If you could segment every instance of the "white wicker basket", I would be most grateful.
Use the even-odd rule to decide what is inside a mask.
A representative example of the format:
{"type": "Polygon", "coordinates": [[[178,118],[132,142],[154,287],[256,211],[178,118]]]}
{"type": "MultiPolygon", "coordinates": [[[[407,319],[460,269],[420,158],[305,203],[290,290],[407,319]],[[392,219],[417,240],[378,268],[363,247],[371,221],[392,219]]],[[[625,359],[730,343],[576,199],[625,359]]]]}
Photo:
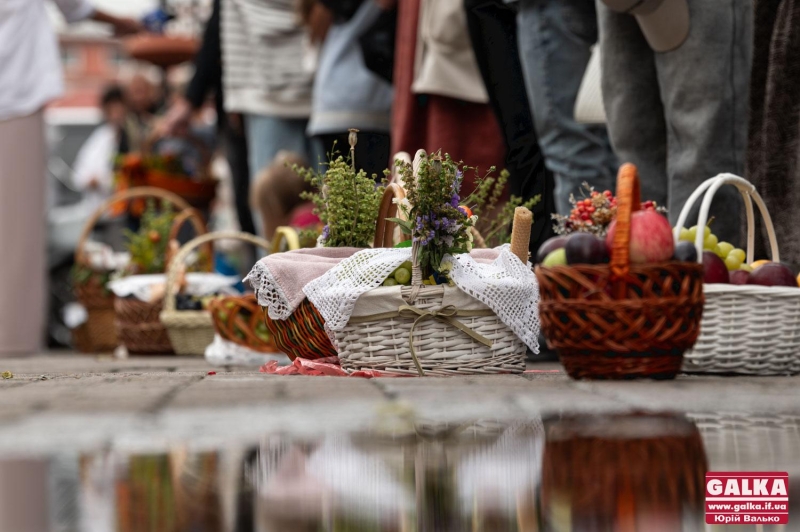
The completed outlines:
{"type": "MultiPolygon", "coordinates": [[[[705,302],[700,334],[695,347],[684,354],[683,371],[699,373],[732,373],[758,375],[794,374],[800,372],[800,288],[788,287],[768,287],[753,285],[708,284],[704,286],[705,302]]],[[[715,193],[721,186],[734,185],[740,192],[744,200],[748,227],[747,248],[747,263],[754,261],[754,243],[755,233],[753,200],[758,206],[769,237],[772,261],[780,261],[777,243],[771,218],[763,201],[753,185],[740,177],[729,174],[721,174],[704,182],[688,199],[680,215],[675,231],[676,239],[694,204],[705,193],[698,218],[698,227],[704,227],[707,223],[710,206],[715,193]]],[[[702,262],[704,231],[698,231],[696,246],[698,250],[698,262],[702,262]]]]}
{"type": "Polygon", "coordinates": [[[522,340],[486,305],[454,286],[440,285],[424,285],[418,259],[419,246],[415,243],[412,247],[412,286],[378,287],[367,292],[358,299],[348,323],[342,330],[334,332],[338,354],[342,367],[351,372],[366,369],[401,375],[440,376],[477,374],[518,373],[524,372],[527,348],[522,340]]]}

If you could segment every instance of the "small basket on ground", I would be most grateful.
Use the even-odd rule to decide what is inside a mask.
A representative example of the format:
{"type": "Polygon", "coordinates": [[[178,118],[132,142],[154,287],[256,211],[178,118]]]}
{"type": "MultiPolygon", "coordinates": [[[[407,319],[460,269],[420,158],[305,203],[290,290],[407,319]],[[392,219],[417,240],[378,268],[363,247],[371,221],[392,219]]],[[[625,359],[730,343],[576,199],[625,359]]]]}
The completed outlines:
{"type": "Polygon", "coordinates": [[[673,378],[680,370],[684,352],[693,346],[698,336],[703,308],[703,270],[700,265],[683,262],[669,262],[654,264],[631,264],[629,260],[630,215],[640,204],[638,176],[634,165],[626,164],[619,171],[617,229],[612,247],[610,265],[578,265],[535,268],[540,290],[540,316],[543,333],[557,353],[568,374],[575,379],[673,378]]]}
{"type": "MultiPolygon", "coordinates": [[[[278,350],[286,354],[292,360],[298,358],[313,360],[332,357],[336,357],[336,351],[332,344],[330,339],[324,328],[324,320],[318,311],[306,298],[301,303],[287,319],[279,320],[270,318],[267,309],[263,308],[263,319],[271,338],[278,350]]],[[[279,227],[273,240],[270,253],[277,253],[300,249],[300,239],[298,234],[292,227],[279,227]]]]}
{"type": "MultiPolygon", "coordinates": [[[[74,331],[74,338],[77,349],[82,352],[95,352],[110,351],[117,347],[121,340],[115,322],[117,318],[115,296],[100,279],[107,276],[105,272],[93,272],[88,281],[75,286],[76,299],[87,309],[88,320],[74,331]]],[[[172,204],[179,208],[189,207],[180,197],[159,189],[147,187],[140,187],[127,190],[113,195],[95,211],[84,227],[79,239],[75,255],[75,262],[78,267],[91,269],[85,250],[86,245],[96,225],[105,214],[120,204],[130,205],[130,200],[146,198],[155,198],[172,204]]]]}
{"type": "Polygon", "coordinates": [[[280,351],[265,325],[260,307],[254,294],[249,294],[242,296],[231,296],[216,299],[210,303],[208,310],[211,314],[215,331],[224,340],[233,343],[259,353],[276,353],[280,351]]]}
{"type": "MultiPolygon", "coordinates": [[[[756,285],[706,284],[704,290],[706,303],[697,343],[685,354],[683,371],[701,373],[730,373],[756,375],[786,375],[800,373],[800,287],[772,287],[756,285]]],[[[711,202],[717,190],[724,185],[734,185],[743,196],[748,226],[747,263],[753,263],[755,234],[753,201],[758,206],[769,238],[772,262],[780,262],[778,246],[774,228],[767,208],[754,186],[743,178],[729,174],[723,174],[705,181],[688,199],[681,213],[675,230],[677,235],[687,218],[694,204],[704,195],[697,226],[704,227],[707,223],[711,202]]],[[[703,242],[701,238],[696,241],[698,260],[702,261],[703,242]]],[[[704,236],[702,231],[698,231],[700,237],[704,236]]]]}
{"type": "MultiPolygon", "coordinates": [[[[131,354],[173,354],[173,348],[163,324],[158,318],[163,308],[163,298],[159,297],[154,301],[143,301],[135,297],[115,298],[116,326],[121,342],[131,354]]],[[[178,233],[186,221],[190,221],[198,234],[206,233],[205,225],[199,212],[189,206],[182,200],[181,207],[183,208],[173,220],[169,236],[170,246],[174,247],[178,233]]],[[[211,257],[208,255],[205,265],[208,270],[211,265],[211,257]]],[[[167,253],[167,265],[171,260],[169,247],[167,253]]]]}
{"type": "Polygon", "coordinates": [[[176,297],[179,287],[179,280],[184,262],[192,251],[198,247],[216,240],[229,239],[244,241],[268,249],[270,245],[261,238],[245,233],[229,231],[222,231],[202,235],[186,243],[178,252],[172,260],[168,267],[164,307],[159,318],[166,328],[170,340],[176,354],[203,356],[208,345],[214,340],[214,326],[211,314],[208,310],[176,310],[176,297]]]}

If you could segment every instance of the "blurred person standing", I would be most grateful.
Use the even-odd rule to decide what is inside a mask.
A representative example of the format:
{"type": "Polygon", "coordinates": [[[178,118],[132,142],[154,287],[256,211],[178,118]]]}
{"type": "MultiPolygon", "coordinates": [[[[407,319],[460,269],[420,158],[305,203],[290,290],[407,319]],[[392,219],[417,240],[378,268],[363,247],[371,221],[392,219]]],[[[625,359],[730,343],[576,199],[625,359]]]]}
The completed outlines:
{"type": "Polygon", "coordinates": [[[73,176],[73,184],[82,191],[85,204],[90,211],[96,210],[104,200],[108,198],[114,191],[114,160],[118,153],[121,134],[125,123],[127,112],[124,93],[121,87],[115,85],[106,89],[101,98],[101,108],[103,115],[103,123],[96,128],[80,148],[75,160],[73,176]]]}
{"type": "Polygon", "coordinates": [[[599,40],[596,9],[593,0],[519,0],[519,8],[517,29],[520,55],[534,123],[546,165],[555,175],[555,204],[560,214],[568,214],[572,207],[569,201],[571,193],[579,197],[583,182],[587,182],[601,191],[614,188],[618,163],[611,146],[606,126],[583,124],[575,121],[574,110],[580,87],[595,44],[599,40]]]}
{"type": "Polygon", "coordinates": [[[249,203],[250,179],[246,138],[241,114],[227,114],[224,107],[224,93],[222,79],[222,56],[220,26],[221,8],[221,0],[213,0],[211,16],[206,24],[200,48],[194,59],[194,73],[184,93],[178,96],[167,112],[164,120],[157,128],[157,136],[187,133],[192,115],[202,107],[211,93],[213,93],[217,118],[217,127],[230,170],[237,217],[241,231],[252,233],[256,232],[249,203]]]}
{"type": "MultiPolygon", "coordinates": [[[[729,172],[740,175],[744,172],[748,127],[748,95],[752,47],[752,0],[716,0],[709,2],[678,0],[600,0],[599,9],[603,98],[613,145],[621,160],[634,163],[640,172],[642,197],[668,207],[670,222],[675,224],[685,202],[699,184],[718,173],[729,172]]],[[[740,239],[741,197],[734,187],[724,187],[716,193],[711,212],[715,219],[712,229],[719,239],[737,245],[740,239]]],[[[696,205],[689,225],[700,208],[696,205]]]]}
{"type": "MultiPolygon", "coordinates": [[[[244,114],[251,185],[262,169],[269,166],[280,150],[295,152],[307,160],[316,160],[312,141],[305,135],[311,110],[311,96],[313,73],[304,62],[306,41],[305,31],[295,9],[294,0],[222,0],[221,23],[224,104],[226,112],[244,114]]],[[[257,214],[253,213],[256,228],[260,234],[262,225],[257,214]]]]}
{"type": "MultiPolygon", "coordinates": [[[[46,314],[45,239],[45,195],[46,155],[43,118],[43,106],[63,93],[63,83],[56,36],[45,7],[45,0],[4,0],[0,5],[0,182],[4,186],[0,198],[0,246],[6,257],[0,269],[0,356],[31,355],[41,348],[46,314]]],[[[53,0],[68,22],[88,19],[111,24],[118,34],[134,33],[140,29],[138,21],[116,17],[96,9],[87,0],[53,0]]]]}
{"type": "Polygon", "coordinates": [[[315,9],[328,9],[332,15],[332,24],[328,30],[320,50],[318,66],[314,83],[312,113],[307,133],[320,141],[325,157],[334,150],[346,158],[349,149],[348,130],[354,128],[359,130],[355,154],[355,166],[369,174],[383,178],[383,170],[390,166],[390,150],[391,110],[393,93],[391,84],[366,67],[360,41],[384,13],[394,8],[396,0],[358,0],[347,2],[336,0],[320,0],[315,9]]]}
{"type": "Polygon", "coordinates": [[[140,152],[154,125],[154,118],[158,101],[158,93],[155,82],[149,78],[145,71],[137,71],[132,74],[125,85],[126,102],[128,109],[128,114],[126,118],[120,143],[120,153],[140,152]]]}
{"type": "MultiPolygon", "coordinates": [[[[488,97],[469,38],[463,0],[403,0],[398,3],[399,13],[394,75],[395,96],[393,109],[392,138],[392,153],[407,152],[412,155],[420,148],[429,152],[439,150],[478,169],[482,176],[492,165],[501,168],[505,159],[505,148],[502,134],[488,97]]],[[[475,172],[466,172],[461,197],[465,197],[474,189],[475,172]]]]}
{"type": "Polygon", "coordinates": [[[502,0],[464,0],[468,26],[473,49],[491,104],[501,128],[506,147],[505,165],[510,174],[509,181],[511,195],[520,197],[525,201],[537,195],[541,195],[541,201],[532,207],[534,220],[531,232],[530,250],[534,255],[542,243],[554,235],[552,216],[556,211],[554,203],[554,176],[546,166],[533,123],[533,119],[524,84],[524,80],[518,48],[517,31],[517,8],[502,0]]]}

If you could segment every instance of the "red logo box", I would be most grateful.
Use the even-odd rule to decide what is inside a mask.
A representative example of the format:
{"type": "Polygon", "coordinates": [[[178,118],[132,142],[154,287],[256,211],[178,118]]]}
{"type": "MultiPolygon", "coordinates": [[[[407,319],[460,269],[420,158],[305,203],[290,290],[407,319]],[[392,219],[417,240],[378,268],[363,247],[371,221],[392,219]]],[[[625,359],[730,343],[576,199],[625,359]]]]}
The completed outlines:
{"type": "Polygon", "coordinates": [[[705,503],[707,524],[788,524],[789,497],[788,490],[789,485],[788,472],[708,472],[705,479],[706,493],[705,503]]]}

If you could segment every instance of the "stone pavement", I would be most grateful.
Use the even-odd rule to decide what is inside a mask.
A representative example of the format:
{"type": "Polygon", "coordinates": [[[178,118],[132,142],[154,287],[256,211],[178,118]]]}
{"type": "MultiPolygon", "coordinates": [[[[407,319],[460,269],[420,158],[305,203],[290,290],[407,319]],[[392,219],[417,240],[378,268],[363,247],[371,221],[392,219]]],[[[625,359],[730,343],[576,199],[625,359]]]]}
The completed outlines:
{"type": "Polygon", "coordinates": [[[578,382],[569,379],[555,362],[528,365],[535,372],[517,376],[379,379],[263,375],[252,369],[212,368],[203,359],[183,357],[142,357],[120,360],[107,357],[53,354],[26,359],[0,359],[0,371],[13,371],[14,378],[0,381],[0,454],[50,453],[67,450],[84,451],[113,447],[140,451],[183,442],[198,450],[233,441],[254,442],[268,434],[285,433],[301,436],[336,430],[361,430],[399,416],[424,421],[457,421],[482,418],[503,420],[561,413],[643,411],[664,411],[783,415],[800,415],[800,377],[731,377],[681,376],[674,381],[578,382]]]}

